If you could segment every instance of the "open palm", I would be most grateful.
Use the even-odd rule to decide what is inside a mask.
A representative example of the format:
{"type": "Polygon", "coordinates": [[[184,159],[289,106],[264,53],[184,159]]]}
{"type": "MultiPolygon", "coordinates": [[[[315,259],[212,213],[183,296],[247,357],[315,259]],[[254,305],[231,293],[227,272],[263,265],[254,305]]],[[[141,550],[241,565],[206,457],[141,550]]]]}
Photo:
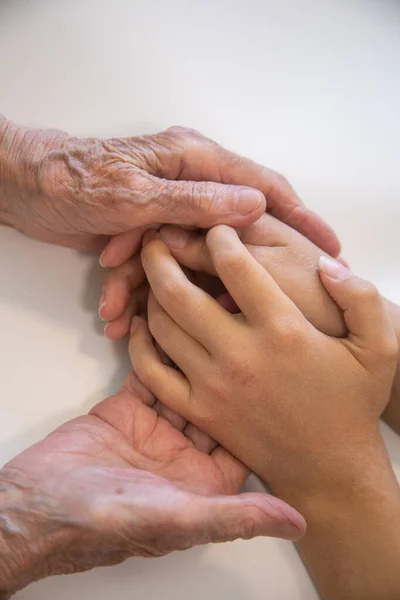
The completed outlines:
{"type": "Polygon", "coordinates": [[[49,574],[69,573],[119,562],[130,556],[157,556],[197,544],[263,535],[269,535],[295,539],[303,533],[303,522],[298,513],[279,500],[266,494],[237,494],[249,472],[241,463],[199,431],[162,407],[131,373],[126,380],[120,392],[97,405],[86,415],[70,421],[8,463],[4,471],[8,477],[16,477],[19,487],[27,490],[25,510],[35,514],[32,522],[33,534],[40,539],[37,559],[24,566],[25,583],[49,574]],[[43,560],[43,547],[48,548],[48,560],[43,560]],[[185,433],[179,429],[185,425],[185,433]]]}

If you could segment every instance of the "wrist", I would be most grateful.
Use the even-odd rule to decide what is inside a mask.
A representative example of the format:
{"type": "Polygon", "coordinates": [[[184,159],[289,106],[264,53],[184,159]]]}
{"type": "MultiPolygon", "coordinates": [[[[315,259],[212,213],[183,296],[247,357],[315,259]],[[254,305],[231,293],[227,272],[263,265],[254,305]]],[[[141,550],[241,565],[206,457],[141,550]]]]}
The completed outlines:
{"type": "Polygon", "coordinates": [[[365,502],[371,501],[371,508],[374,504],[373,499],[379,497],[380,493],[387,494],[389,501],[394,500],[400,504],[399,489],[384,443],[377,427],[376,431],[372,431],[365,442],[346,446],[345,451],[332,456],[335,452],[331,450],[326,457],[320,457],[321,469],[313,468],[309,474],[305,476],[303,471],[301,478],[295,481],[281,481],[271,486],[273,492],[278,496],[295,507],[306,519],[308,523],[321,523],[325,518],[329,523],[332,514],[340,511],[345,512],[357,510],[365,502]]]}
{"type": "Polygon", "coordinates": [[[60,548],[65,546],[71,535],[68,527],[64,526],[62,516],[55,505],[48,496],[42,493],[33,482],[17,470],[4,468],[0,472],[0,600],[11,597],[14,593],[35,581],[52,574],[51,564],[60,548]]]}
{"type": "MultiPolygon", "coordinates": [[[[325,478],[326,491],[319,487],[319,493],[300,497],[294,506],[302,512],[307,522],[307,534],[297,545],[302,557],[323,598],[328,600],[361,600],[381,598],[389,600],[400,597],[400,586],[398,568],[400,557],[400,535],[397,524],[400,520],[400,491],[382,439],[380,445],[372,444],[371,452],[363,455],[354,454],[356,468],[346,472],[343,480],[333,478],[330,486],[325,478]]],[[[348,448],[352,455],[356,449],[348,448]]]]}
{"type": "Polygon", "coordinates": [[[23,230],[32,213],[32,204],[35,198],[42,194],[41,172],[43,163],[48,153],[59,148],[63,140],[68,137],[66,133],[50,130],[40,130],[19,127],[0,114],[0,223],[11,225],[23,230]]]}

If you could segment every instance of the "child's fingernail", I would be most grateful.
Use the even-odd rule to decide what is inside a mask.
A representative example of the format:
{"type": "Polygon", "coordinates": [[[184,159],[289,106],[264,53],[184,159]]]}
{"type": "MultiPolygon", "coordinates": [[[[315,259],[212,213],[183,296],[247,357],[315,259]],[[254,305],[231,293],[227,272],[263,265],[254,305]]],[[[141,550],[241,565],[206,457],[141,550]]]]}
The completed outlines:
{"type": "Polygon", "coordinates": [[[161,237],[169,247],[174,248],[181,249],[185,247],[188,242],[189,238],[189,233],[185,230],[178,228],[166,227],[161,229],[160,234],[161,237]]]}
{"type": "Polygon", "coordinates": [[[104,292],[103,292],[99,301],[99,307],[98,312],[100,319],[104,320],[101,313],[104,308],[106,304],[106,300],[105,297],[104,292]]]}
{"type": "Polygon", "coordinates": [[[320,271],[324,273],[330,277],[337,280],[345,280],[351,276],[351,271],[345,266],[334,259],[330,257],[326,256],[321,256],[319,260],[319,267],[320,271]]]}

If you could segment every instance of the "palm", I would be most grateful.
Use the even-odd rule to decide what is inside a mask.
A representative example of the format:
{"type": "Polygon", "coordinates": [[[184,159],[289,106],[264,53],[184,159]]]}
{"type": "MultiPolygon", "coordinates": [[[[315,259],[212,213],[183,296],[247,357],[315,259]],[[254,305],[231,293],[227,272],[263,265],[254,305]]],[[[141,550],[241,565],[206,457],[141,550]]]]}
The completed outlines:
{"type": "Polygon", "coordinates": [[[152,407],[154,400],[131,373],[120,392],[95,406],[89,414],[66,423],[43,440],[11,461],[8,466],[28,474],[39,486],[54,487],[50,480],[55,477],[59,480],[72,473],[85,473],[87,467],[99,467],[112,476],[112,469],[136,468],[165,478],[180,488],[194,493],[209,494],[229,494],[238,492],[247,475],[247,469],[219,446],[207,455],[195,447],[194,443],[152,407]]]}

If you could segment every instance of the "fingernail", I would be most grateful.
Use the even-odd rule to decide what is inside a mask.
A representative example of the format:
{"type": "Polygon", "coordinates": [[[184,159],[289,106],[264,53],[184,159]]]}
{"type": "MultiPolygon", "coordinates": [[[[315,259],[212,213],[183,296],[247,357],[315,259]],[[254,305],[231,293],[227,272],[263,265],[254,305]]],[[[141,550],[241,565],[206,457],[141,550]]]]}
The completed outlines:
{"type": "Polygon", "coordinates": [[[99,262],[100,266],[105,268],[106,266],[106,264],[104,262],[105,257],[107,252],[105,251],[108,249],[104,249],[99,258],[99,262]]]}
{"type": "Polygon", "coordinates": [[[326,256],[321,256],[319,260],[319,267],[320,271],[324,273],[330,277],[337,280],[345,280],[351,276],[351,271],[342,264],[330,257],[326,256]]]}
{"type": "Polygon", "coordinates": [[[289,523],[285,523],[280,526],[279,531],[279,537],[283,537],[281,538],[292,541],[296,541],[302,538],[305,532],[294,525],[289,523]]]}
{"type": "Polygon", "coordinates": [[[101,314],[102,311],[106,304],[106,302],[104,292],[103,292],[99,301],[99,307],[98,312],[100,319],[104,320],[104,319],[101,314]]]}
{"type": "Polygon", "coordinates": [[[172,248],[176,248],[181,249],[185,247],[189,239],[189,235],[187,231],[179,228],[164,228],[160,230],[160,237],[164,240],[166,244],[172,248]]]}
{"type": "Polygon", "coordinates": [[[136,316],[134,316],[132,320],[130,330],[130,334],[133,335],[137,328],[139,324],[139,318],[136,316]]]}
{"type": "Polygon", "coordinates": [[[107,331],[109,327],[112,324],[110,323],[106,323],[106,325],[104,327],[104,334],[107,338],[107,331]]]}
{"type": "Polygon", "coordinates": [[[235,208],[238,213],[242,215],[247,215],[259,209],[261,205],[265,200],[263,194],[255,189],[249,188],[240,188],[236,193],[235,208]]]}

